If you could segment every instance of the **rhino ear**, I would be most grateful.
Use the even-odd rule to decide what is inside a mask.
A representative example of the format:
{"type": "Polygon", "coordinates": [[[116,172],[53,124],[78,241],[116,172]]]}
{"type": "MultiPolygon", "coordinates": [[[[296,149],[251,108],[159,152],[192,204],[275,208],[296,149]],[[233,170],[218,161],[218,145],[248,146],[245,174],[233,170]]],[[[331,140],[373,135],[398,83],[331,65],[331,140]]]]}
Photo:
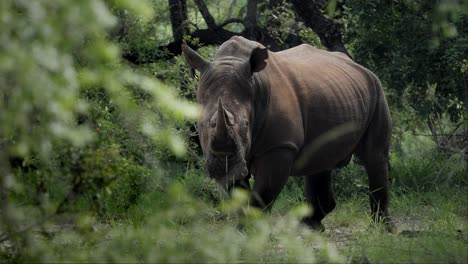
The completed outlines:
{"type": "Polygon", "coordinates": [[[195,51],[189,47],[185,41],[182,44],[182,52],[186,62],[189,66],[199,71],[199,72],[203,72],[209,65],[209,62],[206,60],[200,55],[195,51]]]}
{"type": "Polygon", "coordinates": [[[252,73],[254,72],[258,72],[262,70],[266,67],[267,64],[265,60],[268,59],[268,49],[266,48],[257,47],[255,48],[254,48],[251,54],[250,61],[250,68],[252,73]]]}

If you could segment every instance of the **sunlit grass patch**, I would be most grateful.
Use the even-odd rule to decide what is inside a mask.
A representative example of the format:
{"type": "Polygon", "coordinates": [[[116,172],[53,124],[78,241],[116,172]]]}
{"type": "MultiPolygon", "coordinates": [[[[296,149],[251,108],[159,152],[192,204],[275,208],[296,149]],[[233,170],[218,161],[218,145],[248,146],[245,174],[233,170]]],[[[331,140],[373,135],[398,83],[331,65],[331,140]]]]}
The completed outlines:
{"type": "Polygon", "coordinates": [[[370,229],[363,231],[358,231],[353,234],[353,241],[348,247],[343,249],[343,253],[350,256],[356,262],[407,263],[465,263],[468,257],[466,236],[465,239],[458,235],[457,229],[453,226],[444,223],[444,233],[430,227],[424,231],[412,231],[406,230],[397,234],[392,234],[370,229]]]}
{"type": "Polygon", "coordinates": [[[287,211],[294,206],[301,204],[305,204],[306,202],[303,189],[304,179],[301,177],[290,177],[286,185],[275,202],[273,209],[273,212],[283,213],[287,211]]]}
{"type": "Polygon", "coordinates": [[[323,234],[336,244],[343,255],[347,256],[348,261],[355,263],[370,263],[374,262],[385,263],[447,263],[465,263],[468,258],[468,215],[466,210],[467,193],[448,189],[437,192],[412,193],[392,195],[390,211],[393,222],[397,226],[396,234],[386,232],[383,225],[373,223],[368,216],[368,207],[366,197],[354,197],[339,204],[335,211],[325,219],[327,231],[323,234]]]}
{"type": "Polygon", "coordinates": [[[368,200],[367,196],[364,195],[360,196],[354,196],[347,199],[339,199],[337,202],[337,206],[324,220],[326,227],[334,228],[338,227],[345,227],[350,228],[357,229],[365,227],[368,223],[366,217],[366,213],[369,213],[370,209],[369,210],[368,200]]]}
{"type": "Polygon", "coordinates": [[[419,192],[424,192],[436,189],[444,189],[456,185],[462,187],[468,185],[468,179],[461,155],[456,155],[444,156],[443,154],[425,153],[408,157],[399,157],[396,155],[392,155],[390,176],[392,183],[397,189],[398,191],[419,192]]]}

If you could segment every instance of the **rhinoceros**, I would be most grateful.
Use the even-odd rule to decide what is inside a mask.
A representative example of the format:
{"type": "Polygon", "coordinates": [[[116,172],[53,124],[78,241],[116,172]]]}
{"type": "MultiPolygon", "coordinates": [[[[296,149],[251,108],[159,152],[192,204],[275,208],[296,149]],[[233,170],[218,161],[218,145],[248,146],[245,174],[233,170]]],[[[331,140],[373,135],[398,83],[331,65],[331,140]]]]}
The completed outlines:
{"type": "Polygon", "coordinates": [[[196,94],[197,101],[202,107],[202,114],[197,124],[200,142],[205,158],[208,175],[227,189],[238,186],[250,189],[249,178],[254,177],[252,204],[269,210],[290,175],[305,176],[304,185],[306,199],[314,209],[312,214],[304,218],[303,222],[314,228],[323,228],[321,221],[336,205],[332,184],[332,176],[335,168],[347,165],[353,156],[364,166],[368,175],[371,211],[372,215],[381,219],[388,219],[389,182],[388,177],[389,148],[392,126],[390,113],[380,81],[372,72],[341,53],[322,50],[305,44],[279,52],[272,52],[260,43],[236,36],[221,44],[211,63],[184,43],[182,47],[183,55],[188,65],[200,72],[199,82],[196,94]]]}

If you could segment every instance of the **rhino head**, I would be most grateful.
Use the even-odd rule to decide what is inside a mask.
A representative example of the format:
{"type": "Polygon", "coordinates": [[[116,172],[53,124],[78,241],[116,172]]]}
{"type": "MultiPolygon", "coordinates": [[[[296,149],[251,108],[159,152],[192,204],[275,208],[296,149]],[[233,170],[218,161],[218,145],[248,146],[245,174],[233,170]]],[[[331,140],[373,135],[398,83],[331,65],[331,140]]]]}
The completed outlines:
{"type": "Polygon", "coordinates": [[[206,160],[206,166],[209,177],[214,179],[224,188],[229,189],[238,181],[243,179],[249,175],[249,159],[252,142],[252,124],[255,117],[254,109],[255,99],[255,85],[253,79],[254,73],[261,71],[266,65],[265,61],[268,57],[267,49],[263,47],[235,47],[236,43],[231,41],[222,45],[217,53],[213,62],[209,62],[185,44],[182,45],[183,54],[188,65],[200,72],[200,79],[197,91],[197,101],[202,107],[202,114],[197,124],[201,146],[206,160]]]}

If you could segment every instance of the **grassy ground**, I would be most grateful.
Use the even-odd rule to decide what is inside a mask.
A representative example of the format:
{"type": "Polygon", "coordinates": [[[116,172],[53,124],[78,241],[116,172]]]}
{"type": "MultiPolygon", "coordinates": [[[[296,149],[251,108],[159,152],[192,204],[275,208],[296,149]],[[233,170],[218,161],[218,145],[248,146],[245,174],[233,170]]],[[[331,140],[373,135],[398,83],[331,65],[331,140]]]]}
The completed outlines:
{"type": "Polygon", "coordinates": [[[442,190],[444,191],[419,194],[405,194],[393,195],[391,211],[393,220],[397,227],[397,233],[391,234],[383,231],[381,226],[372,224],[366,214],[368,210],[367,201],[364,197],[355,197],[341,202],[337,209],[329,215],[325,222],[327,230],[323,235],[334,243],[342,254],[346,256],[348,261],[370,263],[376,262],[383,263],[464,263],[468,260],[468,227],[467,222],[468,214],[466,201],[468,197],[466,192],[454,190],[442,190]]]}
{"type": "MultiPolygon", "coordinates": [[[[219,206],[211,206],[213,200],[215,205],[221,199],[213,192],[214,188],[204,177],[194,170],[187,170],[180,179],[181,184],[195,196],[200,198],[209,204],[203,222],[201,228],[216,237],[231,234],[225,230],[226,226],[232,229],[234,236],[246,236],[242,243],[252,243],[253,248],[260,243],[265,243],[264,247],[252,251],[253,256],[245,259],[236,254],[219,260],[256,261],[260,260],[265,261],[333,261],[352,263],[466,263],[468,259],[468,192],[465,187],[449,183],[410,191],[411,185],[402,183],[392,190],[390,212],[398,231],[388,234],[380,224],[370,222],[368,198],[365,192],[366,187],[361,184],[366,181],[363,170],[354,166],[338,175],[338,184],[343,184],[343,174],[351,174],[356,178],[348,189],[338,188],[338,206],[324,221],[327,230],[322,233],[303,233],[294,227],[290,229],[285,225],[289,224],[296,225],[290,218],[291,209],[299,207],[304,201],[300,179],[291,178],[278,199],[271,214],[264,217],[268,220],[254,224],[268,225],[268,228],[277,230],[268,230],[269,237],[257,240],[255,231],[243,233],[238,224],[243,221],[238,215],[224,212],[219,206]],[[292,233],[281,238],[285,230],[289,230],[292,233]],[[254,257],[263,251],[261,259],[254,257]],[[292,257],[287,254],[297,254],[300,256],[292,257]],[[284,249],[286,242],[290,248],[284,249]],[[302,236],[308,236],[307,240],[302,236]]],[[[150,198],[151,194],[146,194],[136,209],[143,215],[147,214],[147,208],[154,204],[156,197],[150,198]]],[[[248,249],[249,245],[238,247],[238,254],[248,249]]],[[[416,169],[413,173],[426,173],[427,169],[416,169]]],[[[397,164],[395,172],[401,171],[404,164],[397,164]]],[[[422,182],[412,189],[430,184],[422,182]]],[[[225,239],[219,239],[217,246],[225,243],[225,239]]],[[[239,238],[227,238],[234,240],[239,238]]]]}
{"type": "MultiPolygon", "coordinates": [[[[337,186],[338,204],[337,208],[323,220],[327,230],[319,235],[335,247],[344,261],[352,263],[468,263],[468,190],[466,186],[467,177],[461,163],[457,160],[442,160],[436,157],[423,159],[395,160],[391,173],[392,185],[390,212],[397,229],[395,233],[389,233],[385,231],[382,225],[373,223],[370,219],[368,198],[366,193],[367,187],[366,177],[363,169],[353,165],[338,173],[336,181],[337,186]]],[[[301,179],[291,178],[275,204],[271,217],[282,217],[292,208],[304,203],[301,179]]],[[[230,225],[235,224],[228,221],[223,223],[230,225]]]]}
{"type": "MultiPolygon", "coordinates": [[[[400,193],[392,195],[390,213],[398,231],[392,234],[384,231],[383,226],[371,222],[368,214],[369,210],[368,201],[366,195],[357,195],[347,198],[340,198],[336,209],[323,220],[327,230],[322,233],[323,237],[336,246],[338,250],[346,259],[347,263],[466,263],[468,259],[468,192],[460,188],[451,188],[431,192],[417,193],[400,193]]],[[[297,200],[284,194],[278,202],[281,206],[297,200]]],[[[276,214],[283,210],[277,208],[276,214]]]]}
{"type": "MultiPolygon", "coordinates": [[[[226,199],[218,192],[215,184],[209,181],[200,171],[187,167],[178,166],[147,183],[146,189],[124,215],[106,214],[99,216],[83,214],[78,221],[69,222],[67,216],[44,227],[48,231],[40,230],[26,244],[26,258],[16,260],[50,262],[64,261],[81,262],[286,262],[391,263],[466,263],[468,259],[468,191],[463,167],[456,163],[396,161],[392,170],[391,215],[398,232],[388,234],[380,224],[372,223],[368,215],[369,210],[365,175],[362,169],[353,165],[339,172],[336,178],[338,201],[337,208],[323,220],[327,230],[321,233],[311,231],[299,223],[298,219],[308,211],[304,204],[301,178],[291,178],[275,204],[271,214],[265,215],[246,207],[247,195],[237,191],[231,199],[226,199]],[[447,169],[452,181],[441,180],[440,171],[447,169]],[[405,178],[397,177],[400,173],[406,173],[405,178]]],[[[112,208],[113,200],[102,206],[112,208]]]]}
{"type": "MultiPolygon", "coordinates": [[[[369,215],[369,204],[366,192],[366,177],[362,169],[352,165],[337,175],[337,185],[338,204],[336,209],[323,220],[327,230],[321,234],[338,249],[348,263],[468,263],[468,190],[466,183],[468,175],[464,174],[462,163],[452,160],[428,159],[421,160],[397,160],[391,172],[393,183],[391,194],[390,211],[391,217],[397,228],[395,234],[385,232],[382,225],[371,223],[369,215]],[[351,181],[345,177],[352,177],[351,181]]],[[[289,205],[303,202],[300,184],[292,179],[277,203],[276,213],[284,212],[289,205]]]]}

